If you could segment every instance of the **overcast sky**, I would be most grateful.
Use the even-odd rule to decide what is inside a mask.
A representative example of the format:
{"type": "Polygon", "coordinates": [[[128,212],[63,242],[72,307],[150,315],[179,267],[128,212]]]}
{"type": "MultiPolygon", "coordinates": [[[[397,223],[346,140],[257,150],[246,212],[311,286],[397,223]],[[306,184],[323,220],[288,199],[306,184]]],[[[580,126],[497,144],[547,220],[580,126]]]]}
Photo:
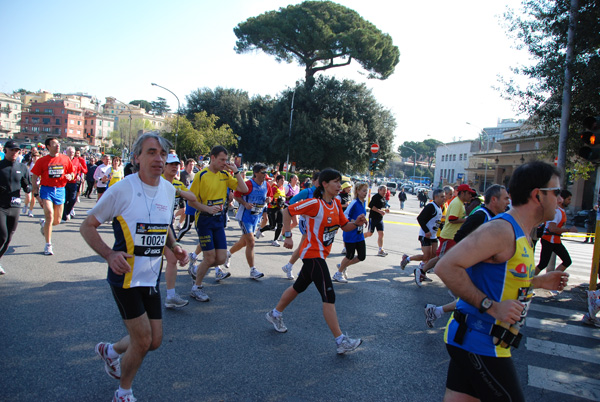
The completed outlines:
{"type": "MultiPolygon", "coordinates": [[[[262,53],[236,55],[233,27],[249,18],[299,1],[251,0],[112,1],[3,1],[3,19],[0,30],[3,41],[3,61],[0,65],[0,91],[9,93],[19,88],[35,91],[43,89],[53,92],[86,92],[101,99],[111,95],[127,103],[135,99],[153,100],[164,96],[174,111],[178,103],[170,93],[149,84],[155,82],[175,92],[183,104],[187,95],[196,88],[220,86],[244,90],[250,94],[275,95],[304,77],[303,68],[294,64],[282,64],[262,53]]],[[[527,55],[516,50],[500,24],[506,6],[519,8],[519,0],[480,1],[468,0],[454,2],[435,0],[424,2],[397,0],[342,0],[337,2],[353,9],[384,32],[390,34],[400,51],[400,61],[393,75],[385,81],[367,80],[357,62],[346,67],[330,70],[324,74],[365,82],[379,102],[394,112],[398,125],[395,135],[395,144],[432,137],[445,142],[476,137],[480,127],[494,127],[499,119],[517,117],[511,104],[503,100],[493,86],[498,85],[497,75],[510,76],[510,67],[528,62],[527,55]]]]}

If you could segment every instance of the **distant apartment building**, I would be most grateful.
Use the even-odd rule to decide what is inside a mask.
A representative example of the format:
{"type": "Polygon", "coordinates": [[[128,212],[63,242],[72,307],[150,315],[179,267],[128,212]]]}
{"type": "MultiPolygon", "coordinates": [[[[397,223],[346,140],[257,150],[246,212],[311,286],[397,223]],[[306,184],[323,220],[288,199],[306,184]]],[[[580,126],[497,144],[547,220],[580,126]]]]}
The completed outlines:
{"type": "Polygon", "coordinates": [[[146,126],[145,122],[155,130],[163,131],[167,129],[167,127],[164,116],[159,116],[147,113],[144,109],[136,105],[124,104],[112,97],[106,97],[106,102],[103,106],[104,115],[114,116],[116,129],[119,129],[119,121],[122,120],[127,122],[131,119],[132,123],[141,119],[142,124],[137,124],[135,125],[143,127],[146,126]]]}
{"type": "Polygon", "coordinates": [[[55,137],[76,140],[84,140],[84,129],[85,121],[83,111],[78,107],[78,103],[68,100],[53,99],[46,102],[34,103],[31,104],[28,111],[24,111],[21,115],[21,132],[18,137],[35,141],[43,140],[48,137],[55,137]]]}
{"type": "Polygon", "coordinates": [[[110,146],[111,144],[108,136],[115,128],[115,122],[114,117],[101,114],[89,111],[86,111],[84,117],[85,121],[84,128],[84,132],[86,140],[91,146],[110,146]]]}
{"type": "Polygon", "coordinates": [[[25,108],[29,106],[34,103],[43,103],[48,101],[54,98],[54,96],[52,93],[45,91],[41,91],[37,93],[23,93],[19,94],[22,103],[25,108]]]}
{"type": "Polygon", "coordinates": [[[4,93],[0,93],[0,138],[13,138],[15,134],[19,133],[21,129],[20,123],[23,106],[19,97],[9,95],[4,93]]]}
{"type": "Polygon", "coordinates": [[[465,183],[471,180],[466,170],[469,166],[469,159],[471,155],[479,150],[479,141],[468,140],[443,144],[437,147],[436,154],[436,160],[434,178],[434,188],[449,182],[453,184],[458,182],[465,183]]]}
{"type": "Polygon", "coordinates": [[[100,112],[100,101],[94,96],[86,93],[80,92],[64,94],[58,94],[55,98],[61,99],[68,100],[78,104],[79,109],[88,110],[96,112],[100,112]]]}

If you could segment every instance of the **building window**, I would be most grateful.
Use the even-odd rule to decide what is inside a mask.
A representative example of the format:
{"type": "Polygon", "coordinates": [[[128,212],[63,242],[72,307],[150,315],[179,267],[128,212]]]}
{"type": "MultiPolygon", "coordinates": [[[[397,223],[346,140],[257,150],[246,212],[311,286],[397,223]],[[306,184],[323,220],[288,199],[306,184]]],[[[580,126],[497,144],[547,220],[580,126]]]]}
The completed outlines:
{"type": "Polygon", "coordinates": [[[520,151],[520,145],[518,142],[516,145],[516,150],[517,152],[520,151]]]}
{"type": "Polygon", "coordinates": [[[70,122],[70,124],[74,124],[74,120],[71,119],[70,122]]]}
{"type": "Polygon", "coordinates": [[[25,118],[26,122],[25,121],[26,124],[29,123],[29,117],[27,117],[25,118]]]}
{"type": "Polygon", "coordinates": [[[73,134],[73,129],[69,129],[69,133],[72,134],[73,134]]]}
{"type": "Polygon", "coordinates": [[[81,130],[77,130],[77,134],[80,135],[81,135],[81,130]]]}
{"type": "Polygon", "coordinates": [[[451,160],[456,161],[456,154],[453,154],[452,158],[454,158],[451,160]]]}
{"type": "Polygon", "coordinates": [[[65,127],[64,131],[66,135],[67,133],[68,132],[66,128],[65,127]]]}
{"type": "Polygon", "coordinates": [[[77,122],[77,125],[81,125],[81,121],[79,119],[77,122]]]}
{"type": "Polygon", "coordinates": [[[41,131],[39,129],[39,127],[34,127],[36,126],[32,127],[32,132],[37,132],[41,131]]]}
{"type": "Polygon", "coordinates": [[[460,155],[459,153],[459,161],[462,161],[463,157],[463,156],[462,152],[460,155]]]}
{"type": "Polygon", "coordinates": [[[60,125],[60,120],[58,117],[56,120],[56,125],[60,125]]]}
{"type": "Polygon", "coordinates": [[[65,112],[64,108],[62,111],[61,109],[61,113],[64,114],[65,112]]]}
{"type": "Polygon", "coordinates": [[[39,120],[40,122],[39,118],[37,118],[33,117],[32,120],[32,124],[39,124],[39,120]]]}
{"type": "Polygon", "coordinates": [[[90,134],[93,135],[94,134],[94,130],[92,129],[90,129],[90,134]]]}
{"type": "Polygon", "coordinates": [[[35,113],[39,113],[40,109],[38,108],[36,108],[35,111],[35,113]]]}
{"type": "Polygon", "coordinates": [[[50,120],[52,119],[49,118],[43,118],[42,120],[43,124],[50,124],[50,120]]]}
{"type": "Polygon", "coordinates": [[[464,157],[464,158],[462,159],[467,160],[467,152],[466,154],[465,152],[464,157]]]}
{"type": "Polygon", "coordinates": [[[53,109],[46,109],[45,108],[44,113],[49,114],[53,114],[53,109]]]}
{"type": "Polygon", "coordinates": [[[539,150],[539,144],[540,146],[539,142],[535,142],[535,146],[534,144],[535,150],[539,150]]]}

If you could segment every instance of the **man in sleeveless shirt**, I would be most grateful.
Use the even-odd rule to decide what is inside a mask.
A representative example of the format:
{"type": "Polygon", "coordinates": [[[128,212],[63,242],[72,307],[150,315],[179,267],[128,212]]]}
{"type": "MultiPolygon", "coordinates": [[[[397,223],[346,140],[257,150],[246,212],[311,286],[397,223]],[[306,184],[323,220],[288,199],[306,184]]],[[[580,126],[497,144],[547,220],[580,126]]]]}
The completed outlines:
{"type": "Polygon", "coordinates": [[[175,188],[160,176],[163,172],[170,143],[155,132],[148,132],[139,137],[133,147],[134,160],[140,173],[130,175],[109,188],[93,209],[88,212],[88,216],[81,225],[80,232],[90,247],[105,259],[109,265],[107,280],[128,333],[125,337],[113,344],[101,342],[97,344],[95,350],[104,362],[106,374],[120,381],[119,389],[115,392],[113,401],[124,402],[135,402],[132,391],[132,382],[147,352],[158,348],[162,340],[162,316],[159,284],[164,247],[169,247],[181,265],[187,263],[188,255],[175,240],[175,236],[169,226],[172,222],[175,188]],[[97,228],[106,220],[112,220],[115,237],[115,243],[112,249],[100,237],[97,228]]]}
{"type": "Polygon", "coordinates": [[[446,254],[436,269],[436,273],[459,299],[456,308],[447,326],[444,337],[450,357],[444,401],[502,400],[523,401],[524,397],[517,373],[510,357],[510,347],[517,347],[520,340],[519,328],[525,318],[534,288],[543,288],[551,290],[562,290],[567,284],[568,274],[557,271],[534,277],[535,266],[530,234],[534,227],[553,217],[560,191],[560,173],[551,165],[537,161],[522,165],[515,170],[508,186],[512,201],[512,210],[498,216],[478,229],[455,246],[446,254]]]}

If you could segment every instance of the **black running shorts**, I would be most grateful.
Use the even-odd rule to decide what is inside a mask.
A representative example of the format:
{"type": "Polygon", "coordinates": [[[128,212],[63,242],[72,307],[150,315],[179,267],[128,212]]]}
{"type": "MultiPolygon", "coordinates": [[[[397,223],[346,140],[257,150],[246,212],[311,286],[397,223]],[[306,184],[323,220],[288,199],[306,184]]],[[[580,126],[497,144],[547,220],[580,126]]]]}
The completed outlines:
{"type": "Polygon", "coordinates": [[[149,319],[162,319],[162,310],[160,292],[159,287],[135,287],[126,289],[111,285],[111,290],[123,320],[133,319],[141,316],[146,312],[149,319]]]}

